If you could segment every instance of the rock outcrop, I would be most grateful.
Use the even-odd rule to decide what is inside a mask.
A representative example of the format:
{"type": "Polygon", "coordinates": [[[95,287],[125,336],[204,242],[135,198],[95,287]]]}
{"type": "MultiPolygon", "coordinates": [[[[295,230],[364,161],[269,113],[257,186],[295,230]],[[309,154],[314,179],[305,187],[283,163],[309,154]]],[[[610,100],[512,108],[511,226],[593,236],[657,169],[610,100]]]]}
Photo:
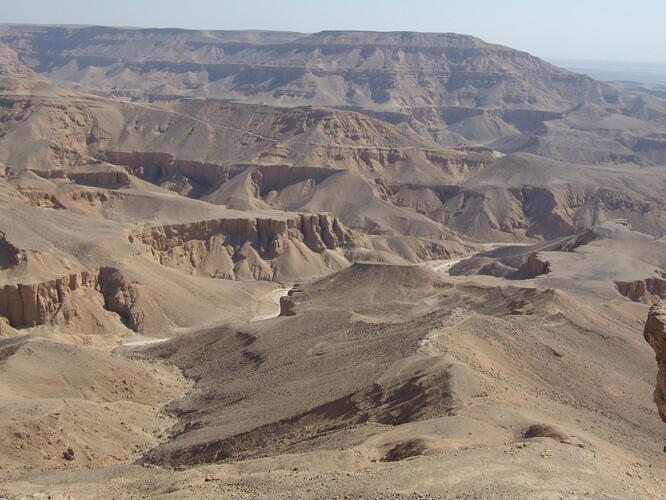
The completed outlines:
{"type": "Polygon", "coordinates": [[[89,185],[99,187],[117,188],[124,187],[128,187],[130,184],[130,178],[126,172],[101,170],[99,171],[82,171],[69,173],[67,177],[78,184],[89,185]]]}
{"type": "Polygon", "coordinates": [[[4,269],[16,266],[24,259],[24,255],[19,249],[6,239],[6,236],[0,232],[0,269],[4,269]]]}
{"type": "Polygon", "coordinates": [[[106,267],[100,269],[98,276],[98,281],[97,285],[100,292],[103,295],[106,309],[118,314],[125,325],[132,330],[136,332],[143,332],[143,327],[144,313],[135,306],[137,301],[137,290],[134,284],[128,281],[124,276],[120,270],[106,267]]]}
{"type": "Polygon", "coordinates": [[[99,155],[103,161],[126,168],[131,174],[152,183],[182,194],[195,197],[218,188],[240,172],[243,168],[234,166],[230,167],[214,163],[176,159],[168,153],[152,152],[139,152],[107,151],[99,155]]]}
{"type": "Polygon", "coordinates": [[[487,253],[483,253],[464,260],[454,266],[450,271],[450,275],[468,275],[473,274],[486,275],[505,278],[511,280],[522,280],[533,279],[551,272],[550,263],[539,257],[539,252],[530,252],[526,254],[510,255],[497,258],[492,256],[492,251],[487,253]]]}
{"type": "Polygon", "coordinates": [[[507,276],[508,279],[516,280],[527,279],[533,279],[541,275],[548,274],[550,271],[550,267],[549,263],[540,260],[537,252],[532,252],[524,263],[513,273],[507,276]]]}
{"type": "Polygon", "coordinates": [[[651,345],[655,352],[659,370],[657,376],[656,386],[654,394],[654,400],[658,408],[661,417],[666,423],[666,301],[662,301],[651,308],[644,329],[644,339],[651,345]]]}
{"type": "Polygon", "coordinates": [[[650,304],[655,304],[661,299],[666,299],[666,274],[661,277],[649,277],[643,280],[630,281],[628,282],[616,281],[614,284],[619,293],[635,302],[642,302],[650,304]]]}
{"type": "Polygon", "coordinates": [[[136,292],[132,284],[126,281],[119,270],[111,268],[103,268],[75,273],[52,280],[34,283],[8,284],[0,289],[0,316],[6,318],[12,328],[27,328],[49,323],[63,307],[71,293],[82,288],[87,288],[102,294],[106,309],[119,315],[123,323],[136,332],[142,331],[142,314],[133,308],[136,298],[136,292]]]}
{"type": "Polygon", "coordinates": [[[130,242],[139,242],[149,246],[155,259],[163,265],[180,269],[195,275],[234,280],[274,280],[283,275],[281,267],[298,267],[307,262],[315,268],[315,274],[322,274],[317,269],[339,270],[347,265],[341,253],[337,258],[324,254],[328,250],[335,250],[353,243],[353,233],[334,217],[328,214],[302,214],[283,218],[225,218],[162,226],[156,226],[132,231],[129,236],[130,242]]]}
{"type": "Polygon", "coordinates": [[[0,291],[0,314],[8,319],[11,326],[15,328],[31,327],[44,324],[51,320],[62,305],[67,295],[82,287],[97,288],[99,271],[82,271],[84,272],[71,274],[58,279],[35,283],[7,284],[0,291]]]}
{"type": "Polygon", "coordinates": [[[294,316],[297,314],[295,310],[296,304],[294,297],[295,294],[299,294],[303,292],[303,289],[301,285],[296,285],[290,289],[287,295],[280,298],[279,307],[280,305],[280,311],[279,316],[282,317],[294,316]]]}

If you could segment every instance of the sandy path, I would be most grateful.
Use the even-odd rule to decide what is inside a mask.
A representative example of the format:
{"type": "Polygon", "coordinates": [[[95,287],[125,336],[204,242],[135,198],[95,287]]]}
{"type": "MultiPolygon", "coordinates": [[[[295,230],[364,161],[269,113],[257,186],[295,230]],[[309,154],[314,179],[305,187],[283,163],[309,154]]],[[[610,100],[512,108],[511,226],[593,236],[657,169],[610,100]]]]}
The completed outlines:
{"type": "MultiPolygon", "coordinates": [[[[260,321],[271,319],[279,316],[280,312],[280,301],[281,297],[287,296],[292,287],[290,286],[284,286],[270,292],[260,299],[257,308],[258,313],[250,320],[251,322],[260,321]]],[[[445,259],[428,261],[420,264],[430,268],[434,271],[445,275],[449,275],[450,269],[455,265],[463,260],[472,256],[472,254],[454,259],[445,259]]],[[[122,346],[127,347],[136,347],[154,344],[167,341],[171,338],[143,338],[131,337],[135,340],[124,340],[122,346]]],[[[484,244],[486,251],[505,246],[528,246],[532,244],[518,243],[501,243],[497,242],[484,244]]]]}
{"type": "MultiPolygon", "coordinates": [[[[258,313],[250,320],[251,322],[260,321],[271,319],[279,316],[280,312],[280,298],[286,296],[292,287],[290,286],[284,286],[270,292],[259,300],[257,309],[258,313]]],[[[459,262],[475,254],[471,254],[466,256],[453,259],[445,259],[429,261],[419,264],[430,268],[434,271],[445,275],[449,275],[450,269],[459,262]]],[[[168,341],[171,337],[155,338],[139,338],[135,336],[130,340],[124,340],[122,346],[127,347],[136,347],[154,344],[168,341]]],[[[486,251],[505,246],[528,246],[532,244],[518,243],[501,243],[497,242],[484,244],[486,251]]]]}
{"type": "Polygon", "coordinates": [[[132,347],[154,344],[164,342],[170,339],[168,338],[151,338],[149,339],[140,339],[129,341],[124,340],[122,345],[126,347],[129,346],[134,346],[132,347]]]}
{"type": "Polygon", "coordinates": [[[274,290],[262,298],[259,304],[258,311],[260,312],[251,321],[260,321],[273,318],[278,317],[280,313],[280,301],[281,297],[287,296],[292,287],[288,286],[274,290]]]}
{"type": "Polygon", "coordinates": [[[463,258],[458,259],[436,260],[427,262],[426,266],[439,273],[443,274],[448,275],[451,268],[456,264],[460,262],[463,258]]]}
{"type": "MultiPolygon", "coordinates": [[[[253,317],[250,321],[261,321],[273,318],[278,317],[280,313],[280,298],[287,295],[292,286],[287,286],[276,289],[270,292],[260,299],[257,309],[259,313],[253,317]]],[[[168,341],[172,337],[152,338],[134,336],[129,340],[123,340],[122,347],[136,347],[154,344],[168,341]]]]}
{"type": "MultiPolygon", "coordinates": [[[[461,257],[454,259],[444,259],[428,261],[420,264],[428,267],[434,271],[445,275],[449,275],[450,269],[459,262],[473,256],[479,252],[475,252],[463,257],[461,257]]],[[[483,244],[484,251],[488,251],[503,247],[514,246],[531,246],[533,243],[501,243],[498,242],[494,243],[489,243],[483,244]]]]}

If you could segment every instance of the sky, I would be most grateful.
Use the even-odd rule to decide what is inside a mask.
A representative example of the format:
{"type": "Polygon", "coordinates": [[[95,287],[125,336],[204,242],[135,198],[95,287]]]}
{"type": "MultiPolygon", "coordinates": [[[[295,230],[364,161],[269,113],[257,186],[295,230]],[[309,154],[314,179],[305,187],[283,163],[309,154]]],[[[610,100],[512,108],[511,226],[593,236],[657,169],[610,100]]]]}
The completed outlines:
{"type": "Polygon", "coordinates": [[[453,32],[473,35],[490,42],[509,46],[546,59],[563,59],[666,63],[666,1],[658,0],[436,0],[180,0],[0,0],[0,23],[69,24],[233,30],[251,29],[295,31],[307,33],[325,30],[351,30],[453,32]]]}

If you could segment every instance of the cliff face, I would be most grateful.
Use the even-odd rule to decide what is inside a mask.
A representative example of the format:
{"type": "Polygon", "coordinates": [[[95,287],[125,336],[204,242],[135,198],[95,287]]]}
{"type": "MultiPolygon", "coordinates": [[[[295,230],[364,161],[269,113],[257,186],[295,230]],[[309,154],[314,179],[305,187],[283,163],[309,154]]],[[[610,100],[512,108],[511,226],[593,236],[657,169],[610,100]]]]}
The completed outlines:
{"type": "Polygon", "coordinates": [[[334,217],[328,214],[301,214],[283,219],[275,218],[227,218],[164,226],[159,226],[135,230],[129,236],[130,242],[139,242],[149,246],[153,257],[163,265],[180,269],[195,275],[236,280],[279,280],[291,274],[290,268],[302,267],[306,274],[319,275],[344,267],[347,263],[341,254],[327,254],[326,250],[336,250],[353,242],[353,233],[334,217]]]}
{"type": "Polygon", "coordinates": [[[513,280],[532,279],[550,272],[550,268],[549,263],[540,260],[537,252],[532,252],[524,263],[514,272],[508,275],[507,278],[513,280]]]}
{"type": "Polygon", "coordinates": [[[284,164],[250,166],[246,165],[230,165],[178,159],[167,153],[155,153],[107,151],[100,156],[103,160],[114,165],[122,166],[141,179],[190,197],[203,197],[208,201],[215,201],[215,196],[209,196],[226,183],[245,170],[252,169],[252,179],[257,196],[266,196],[269,192],[282,189],[298,182],[310,181],[318,184],[336,172],[336,170],[329,168],[302,166],[292,166],[284,164]]]}
{"type": "Polygon", "coordinates": [[[19,264],[19,262],[25,257],[20,250],[7,240],[4,234],[0,232],[0,269],[4,269],[12,267],[19,264]]]}
{"type": "Polygon", "coordinates": [[[643,280],[639,280],[627,282],[616,281],[614,284],[619,293],[635,302],[642,302],[650,304],[655,304],[662,298],[666,298],[666,274],[661,277],[649,277],[643,280]]]}
{"type": "Polygon", "coordinates": [[[142,331],[142,314],[133,308],[136,297],[136,292],[131,284],[125,281],[119,270],[110,268],[101,268],[94,270],[75,273],[60,278],[36,283],[8,284],[0,289],[0,316],[5,317],[13,328],[21,328],[32,327],[49,323],[65,304],[71,293],[82,288],[87,288],[102,294],[106,309],[119,315],[123,322],[131,329],[137,332],[142,331]]]}
{"type": "Polygon", "coordinates": [[[662,301],[651,308],[644,329],[644,337],[654,350],[656,354],[656,359],[659,367],[654,395],[654,400],[658,408],[661,417],[666,423],[666,301],[662,301]]]}

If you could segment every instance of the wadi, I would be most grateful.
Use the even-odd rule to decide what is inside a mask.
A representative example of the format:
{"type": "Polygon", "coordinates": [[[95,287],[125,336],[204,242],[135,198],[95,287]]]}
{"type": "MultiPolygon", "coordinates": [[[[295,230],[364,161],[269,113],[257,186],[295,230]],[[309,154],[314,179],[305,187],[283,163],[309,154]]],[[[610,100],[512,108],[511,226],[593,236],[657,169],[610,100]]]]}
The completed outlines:
{"type": "Polygon", "coordinates": [[[561,69],[526,53],[465,35],[403,32],[320,32],[208,31],[67,26],[0,25],[0,498],[666,498],[666,193],[666,99],[561,69]]]}

